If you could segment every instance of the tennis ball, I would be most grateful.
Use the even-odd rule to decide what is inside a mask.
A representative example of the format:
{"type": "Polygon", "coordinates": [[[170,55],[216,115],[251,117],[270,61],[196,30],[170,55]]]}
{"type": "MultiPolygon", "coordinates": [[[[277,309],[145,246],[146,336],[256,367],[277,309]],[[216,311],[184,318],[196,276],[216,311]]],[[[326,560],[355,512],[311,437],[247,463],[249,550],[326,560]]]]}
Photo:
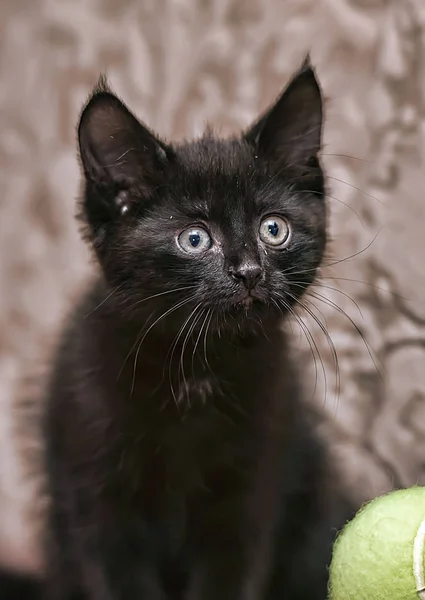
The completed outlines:
{"type": "Polygon", "coordinates": [[[335,541],[330,569],[330,600],[425,600],[425,568],[424,551],[425,529],[425,487],[413,487],[403,490],[398,490],[376,499],[365,505],[345,527],[335,541]]]}

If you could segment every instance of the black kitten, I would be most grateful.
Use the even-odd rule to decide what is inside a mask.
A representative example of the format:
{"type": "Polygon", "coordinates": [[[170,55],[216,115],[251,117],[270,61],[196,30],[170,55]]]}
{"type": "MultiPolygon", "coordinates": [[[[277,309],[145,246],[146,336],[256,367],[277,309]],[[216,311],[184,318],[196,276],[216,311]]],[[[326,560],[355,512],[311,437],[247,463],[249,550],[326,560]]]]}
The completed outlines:
{"type": "Polygon", "coordinates": [[[323,173],[318,160],[322,126],[322,97],[313,69],[306,63],[268,113],[243,136],[223,141],[208,135],[197,141],[178,145],[166,145],[138,121],[102,81],[82,112],[78,136],[86,189],[80,208],[85,230],[103,272],[74,315],[57,356],[45,418],[49,488],[52,501],[49,524],[47,599],[55,600],[196,600],[325,599],[327,590],[327,569],[333,536],[345,517],[345,504],[329,486],[326,458],[301,405],[299,382],[280,323],[313,280],[324,251],[326,232],[323,173]]]}

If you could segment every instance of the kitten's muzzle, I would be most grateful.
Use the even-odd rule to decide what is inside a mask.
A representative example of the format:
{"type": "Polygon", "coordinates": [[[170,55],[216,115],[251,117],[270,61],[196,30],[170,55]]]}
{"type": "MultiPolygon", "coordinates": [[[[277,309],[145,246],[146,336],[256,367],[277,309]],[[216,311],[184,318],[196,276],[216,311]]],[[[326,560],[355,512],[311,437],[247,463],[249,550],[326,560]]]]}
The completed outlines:
{"type": "Polygon", "coordinates": [[[253,290],[256,286],[263,278],[263,270],[259,264],[252,262],[246,262],[236,266],[229,266],[229,273],[233,279],[243,284],[247,290],[253,290]]]}

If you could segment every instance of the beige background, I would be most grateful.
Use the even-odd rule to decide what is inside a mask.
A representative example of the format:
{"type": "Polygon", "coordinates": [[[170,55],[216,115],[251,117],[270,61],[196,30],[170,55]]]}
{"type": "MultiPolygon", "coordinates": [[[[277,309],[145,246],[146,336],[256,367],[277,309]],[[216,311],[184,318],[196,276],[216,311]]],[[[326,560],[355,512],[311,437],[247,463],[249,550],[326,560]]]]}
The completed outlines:
{"type": "Polygon", "coordinates": [[[326,395],[322,376],[314,402],[325,418],[323,430],[359,501],[396,486],[425,480],[425,174],[423,169],[425,145],[425,2],[415,0],[1,0],[0,15],[0,561],[33,568],[42,563],[35,537],[42,504],[38,497],[42,475],[25,476],[21,447],[29,451],[34,470],[40,443],[22,423],[23,399],[36,395],[37,385],[28,388],[28,377],[46,364],[49,345],[61,320],[89,274],[88,253],[79,239],[73,213],[80,182],[73,137],[78,111],[100,71],[106,70],[114,87],[138,113],[164,136],[189,136],[200,133],[208,120],[225,134],[246,124],[276,96],[309,48],[328,99],[324,159],[329,171],[333,263],[358,253],[355,257],[324,269],[321,288],[313,289],[336,304],[336,308],[309,298],[321,311],[339,357],[340,387],[336,387],[332,354],[318,325],[313,330],[327,370],[326,395]],[[340,311],[346,311],[366,338],[374,360],[356,329],[340,311]]]}

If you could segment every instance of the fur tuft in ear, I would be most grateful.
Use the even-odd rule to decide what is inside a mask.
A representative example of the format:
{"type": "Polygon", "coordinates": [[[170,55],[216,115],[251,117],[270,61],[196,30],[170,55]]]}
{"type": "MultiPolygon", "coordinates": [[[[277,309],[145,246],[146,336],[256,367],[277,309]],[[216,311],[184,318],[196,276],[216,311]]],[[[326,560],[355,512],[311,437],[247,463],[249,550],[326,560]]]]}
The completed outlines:
{"type": "Polygon", "coordinates": [[[259,154],[266,158],[273,170],[280,171],[286,168],[299,172],[304,172],[307,167],[317,165],[317,156],[321,147],[323,112],[322,94],[308,54],[303,65],[276,102],[246,134],[246,139],[255,146],[259,154]]]}
{"type": "Polygon", "coordinates": [[[107,186],[112,185],[119,189],[139,188],[155,184],[158,175],[166,165],[170,149],[143,125],[136,118],[125,105],[111,90],[105,77],[101,76],[91,96],[82,113],[78,128],[78,137],[81,160],[86,179],[93,183],[107,186]]]}

